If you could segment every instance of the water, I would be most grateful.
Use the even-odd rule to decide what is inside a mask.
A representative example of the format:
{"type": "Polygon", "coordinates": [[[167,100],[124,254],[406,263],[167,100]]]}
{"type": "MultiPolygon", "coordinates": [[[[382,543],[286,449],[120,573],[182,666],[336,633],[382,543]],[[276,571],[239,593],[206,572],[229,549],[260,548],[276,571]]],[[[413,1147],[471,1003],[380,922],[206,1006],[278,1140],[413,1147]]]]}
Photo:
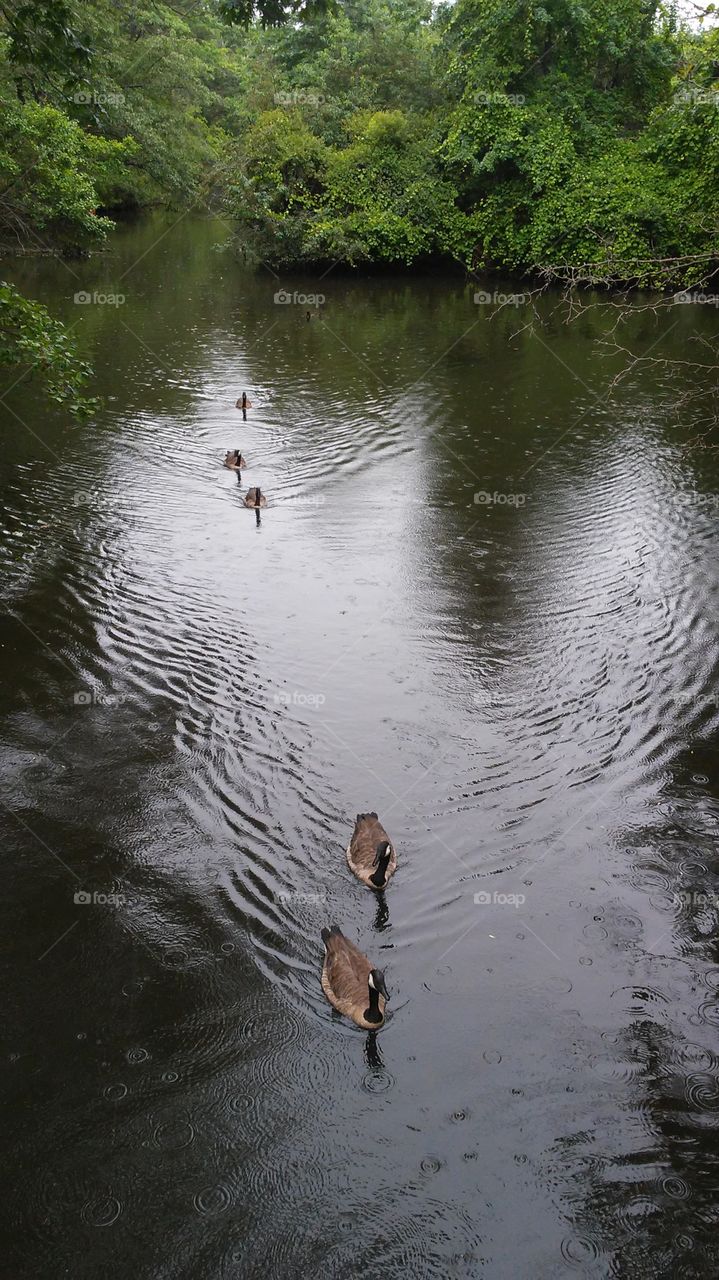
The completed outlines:
{"type": "MultiPolygon", "coordinates": [[[[228,233],[216,220],[150,220],[120,231],[107,254],[85,263],[11,263],[11,276],[76,326],[106,401],[98,422],[80,427],[51,412],[23,382],[10,391],[2,461],[3,875],[5,1155],[2,1193],[10,1221],[7,1273],[19,1277],[429,1277],[716,1276],[719,969],[717,962],[717,459],[697,446],[691,409],[675,410],[646,366],[608,397],[618,361],[601,353],[602,318],[520,333],[527,313],[474,306],[474,283],[436,277],[299,280],[250,275],[215,247],[228,233]],[[391,1017],[375,1042],[332,1014],[320,991],[321,927],[336,920],[387,973],[391,1017]],[[351,877],[343,853],[356,811],[377,808],[401,859],[384,906],[351,877]],[[280,285],[327,296],[321,308],[273,302],[280,285]],[[271,504],[259,520],[240,503],[249,484],[260,484],[271,504]],[[220,461],[237,444],[250,462],[241,487],[220,461]],[[122,305],[72,302],[80,291],[124,294],[122,305]],[[233,401],[246,388],[255,404],[244,423],[233,401]]],[[[637,344],[677,356],[716,320],[688,306],[636,324],[637,344]]]]}

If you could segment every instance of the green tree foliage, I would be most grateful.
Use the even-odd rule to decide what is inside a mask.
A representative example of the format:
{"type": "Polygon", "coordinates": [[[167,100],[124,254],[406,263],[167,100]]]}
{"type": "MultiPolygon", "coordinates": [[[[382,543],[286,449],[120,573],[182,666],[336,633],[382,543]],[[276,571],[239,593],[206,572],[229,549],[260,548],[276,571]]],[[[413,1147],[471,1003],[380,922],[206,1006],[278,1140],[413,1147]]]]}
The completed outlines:
{"type": "Polygon", "coordinates": [[[334,8],[334,0],[290,0],[289,4],[281,0],[219,0],[218,9],[222,17],[227,23],[245,27],[257,20],[263,28],[283,26],[290,18],[301,21],[326,13],[334,8]]]}
{"type": "Polygon", "coordinates": [[[84,132],[77,123],[55,107],[34,102],[21,103],[17,100],[8,104],[0,119],[0,242],[4,248],[81,250],[88,245],[101,242],[114,224],[108,219],[97,214],[99,187],[109,184],[136,148],[131,141],[113,142],[84,132]]]}
{"type": "Polygon", "coordinates": [[[228,193],[228,207],[239,223],[243,247],[266,262],[279,266],[333,262],[408,264],[420,258],[455,254],[467,217],[456,204],[457,190],[441,171],[437,151],[441,136],[441,88],[437,71],[438,36],[427,0],[348,0],[343,7],[297,30],[270,32],[252,54],[256,80],[264,86],[266,112],[245,131],[238,150],[237,177],[228,193]],[[258,151],[270,115],[273,135],[295,150],[279,169],[260,165],[258,151]]]}
{"type": "Polygon", "coordinates": [[[24,297],[11,285],[0,281],[0,366],[18,370],[20,376],[26,373],[41,378],[50,399],[79,417],[87,416],[94,410],[96,401],[83,397],[82,390],[91,373],[90,367],[79,358],[75,343],[63,324],[51,318],[45,307],[24,297]]]}
{"type": "Polygon", "coordinates": [[[121,207],[226,201],[245,251],[273,264],[310,266],[331,261],[406,264],[428,258],[458,259],[468,265],[528,271],[552,265],[594,263],[598,279],[667,283],[658,259],[677,259],[677,279],[689,280],[717,250],[718,32],[685,29],[654,0],[463,0],[435,11],[429,0],[126,0],[0,0],[0,237],[7,244],[36,241],[72,251],[95,244],[110,230],[105,214],[121,207]]]}
{"type": "Polygon", "coordinates": [[[66,0],[1,0],[0,15],[7,37],[7,59],[12,70],[18,97],[24,102],[28,96],[40,101],[41,95],[48,93],[64,96],[83,80],[91,59],[91,51],[79,36],[73,24],[74,10],[66,0]]]}
{"type": "MultiPolygon", "coordinates": [[[[513,269],[562,264],[595,263],[597,278],[650,284],[665,277],[652,262],[696,246],[696,236],[688,233],[689,193],[702,199],[689,220],[716,247],[717,222],[716,195],[694,172],[679,179],[685,197],[678,197],[676,175],[666,143],[692,132],[696,110],[676,100],[674,78],[682,62],[682,42],[673,22],[645,0],[604,0],[587,8],[574,0],[547,0],[540,6],[519,0],[507,22],[507,6],[499,0],[460,0],[447,35],[454,49],[450,75],[463,92],[443,145],[443,157],[462,189],[463,197],[476,211],[477,241],[468,260],[513,269]]],[[[719,136],[716,103],[707,101],[703,120],[704,144],[715,157],[719,136]]],[[[693,166],[688,141],[681,162],[693,166]]]]}
{"type": "MultiPolygon", "coordinates": [[[[716,32],[702,36],[683,30],[651,0],[541,0],[460,0],[455,8],[434,17],[421,0],[348,0],[341,9],[301,28],[268,33],[249,53],[259,94],[257,112],[273,109],[273,132],[298,148],[294,161],[301,171],[315,139],[324,144],[321,167],[299,192],[288,187],[285,174],[257,169],[258,116],[243,129],[229,201],[244,247],[276,265],[346,262],[410,263],[424,257],[456,257],[468,265],[528,271],[554,264],[595,263],[597,279],[667,284],[665,266],[654,269],[656,259],[715,251],[718,226],[715,181],[719,119],[715,89],[716,32]]],[[[695,267],[683,259],[675,278],[689,280],[695,267]]]]}
{"type": "Polygon", "coordinates": [[[349,146],[333,151],[312,133],[297,111],[274,110],[263,114],[244,140],[244,179],[230,190],[230,200],[244,231],[245,242],[256,256],[280,266],[324,261],[408,263],[420,256],[443,252],[439,237],[454,209],[454,190],[439,177],[428,172],[426,144],[418,137],[407,116],[399,110],[359,114],[353,121],[354,136],[349,146]]]}

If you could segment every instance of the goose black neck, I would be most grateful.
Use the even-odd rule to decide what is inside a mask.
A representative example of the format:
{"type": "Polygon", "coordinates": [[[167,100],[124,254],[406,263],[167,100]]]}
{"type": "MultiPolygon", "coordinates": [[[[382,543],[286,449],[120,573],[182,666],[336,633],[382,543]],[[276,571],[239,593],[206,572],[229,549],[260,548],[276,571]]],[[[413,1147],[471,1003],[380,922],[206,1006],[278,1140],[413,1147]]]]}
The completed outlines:
{"type": "Polygon", "coordinates": [[[383,1021],[383,1016],[379,1008],[379,992],[374,988],[369,985],[369,1007],[364,1014],[364,1018],[366,1022],[378,1024],[383,1021]]]}
{"type": "Polygon", "coordinates": [[[390,854],[381,856],[377,869],[370,877],[372,884],[377,888],[383,888],[386,883],[386,873],[390,858],[390,854]]]}

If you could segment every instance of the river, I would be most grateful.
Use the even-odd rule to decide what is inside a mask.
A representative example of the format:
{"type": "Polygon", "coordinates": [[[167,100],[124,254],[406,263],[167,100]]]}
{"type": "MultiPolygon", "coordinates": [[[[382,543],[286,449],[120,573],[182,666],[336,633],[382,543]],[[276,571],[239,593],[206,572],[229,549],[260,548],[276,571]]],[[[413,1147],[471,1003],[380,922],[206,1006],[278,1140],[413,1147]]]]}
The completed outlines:
{"type": "MultiPolygon", "coordinates": [[[[74,425],[22,380],[7,394],[2,459],[2,765],[5,1151],[2,1198],[12,1220],[6,1274],[20,1278],[377,1278],[715,1277],[719,1270],[716,1131],[719,1102],[718,826],[719,466],[713,450],[696,446],[696,408],[671,398],[648,362],[609,393],[622,360],[601,344],[608,320],[598,311],[566,327],[545,299],[546,327],[525,328],[529,307],[475,303],[476,282],[430,274],[278,279],[265,269],[252,273],[221,248],[230,230],[218,220],[173,214],[121,226],[106,252],[83,262],[11,262],[9,276],[75,328],[104,404],[93,422],[74,425]],[[320,990],[321,927],[336,920],[386,973],[390,1017],[375,1041],[332,1013],[320,990]],[[399,867],[383,902],[358,885],[343,858],[356,812],[377,809],[398,849],[399,867]],[[242,484],[220,462],[238,444],[249,462],[242,484]],[[269,498],[259,519],[240,502],[250,484],[269,498]],[[233,403],[243,389],[253,401],[245,422],[233,403]]],[[[686,357],[688,339],[717,326],[711,309],[685,306],[634,322],[640,350],[686,357]]]]}

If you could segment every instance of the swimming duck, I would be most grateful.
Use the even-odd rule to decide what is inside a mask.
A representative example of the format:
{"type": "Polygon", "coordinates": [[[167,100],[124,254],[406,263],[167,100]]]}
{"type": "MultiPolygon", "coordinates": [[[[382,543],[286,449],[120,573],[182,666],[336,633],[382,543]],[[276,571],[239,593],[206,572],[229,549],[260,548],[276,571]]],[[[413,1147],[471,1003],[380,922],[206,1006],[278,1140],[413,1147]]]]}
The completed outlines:
{"type": "Polygon", "coordinates": [[[382,970],[372,967],[369,961],[350,940],[343,935],[337,924],[321,930],[321,935],[326,950],[321,980],[322,989],[327,999],[337,1011],[353,1020],[359,1027],[369,1030],[376,1030],[383,1025],[385,1004],[389,998],[382,970]]]}
{"type": "Polygon", "coordinates": [[[262,493],[259,487],[251,487],[245,496],[244,501],[244,505],[249,508],[263,508],[268,506],[266,497],[262,493]]]}
{"type": "Polygon", "coordinates": [[[389,880],[396,870],[397,862],[396,852],[375,811],[357,815],[353,834],[346,852],[347,861],[351,870],[367,887],[379,891],[385,888],[389,880]]]}
{"type": "Polygon", "coordinates": [[[245,459],[243,458],[239,449],[227,451],[224,462],[225,467],[239,471],[246,468],[247,464],[245,459]]]}

